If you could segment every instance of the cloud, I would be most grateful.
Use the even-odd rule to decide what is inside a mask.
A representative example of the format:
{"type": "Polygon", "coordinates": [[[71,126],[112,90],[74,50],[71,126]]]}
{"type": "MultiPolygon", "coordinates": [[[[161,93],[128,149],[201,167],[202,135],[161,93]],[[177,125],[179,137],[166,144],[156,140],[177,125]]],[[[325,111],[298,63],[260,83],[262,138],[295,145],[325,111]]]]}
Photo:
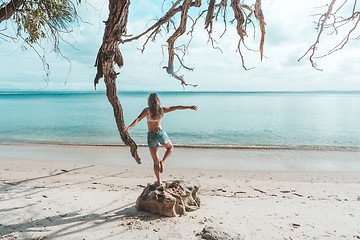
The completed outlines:
{"type": "MultiPolygon", "coordinates": [[[[314,7],[323,5],[327,1],[323,0],[314,2],[310,0],[299,1],[279,0],[263,1],[263,8],[266,24],[265,46],[264,51],[265,57],[261,63],[259,52],[253,52],[242,48],[246,66],[255,68],[249,71],[242,69],[240,55],[236,50],[239,38],[234,25],[228,24],[225,36],[218,40],[217,46],[221,48],[223,53],[213,48],[208,41],[207,34],[203,26],[203,20],[200,20],[189,48],[189,53],[184,56],[184,64],[196,68],[192,72],[182,69],[178,72],[189,82],[200,85],[194,90],[205,91],[237,91],[304,90],[334,89],[345,90],[359,89],[359,72],[358,65],[360,60],[359,47],[355,44],[351,44],[337,53],[325,58],[317,59],[319,66],[325,70],[321,72],[314,70],[306,58],[299,62],[297,61],[315,40],[316,33],[313,22],[316,17],[310,16],[320,10],[314,7]]],[[[0,42],[1,51],[0,56],[1,67],[0,72],[0,89],[40,89],[45,87],[49,90],[55,89],[66,90],[93,90],[93,81],[96,71],[94,64],[97,53],[102,41],[104,26],[103,21],[107,20],[108,11],[107,0],[89,0],[78,10],[83,20],[79,27],[75,26],[71,37],[65,37],[71,44],[61,44],[62,53],[71,61],[71,69],[68,61],[52,53],[47,56],[51,69],[50,83],[46,83],[43,78],[44,73],[41,61],[31,49],[27,51],[21,51],[18,43],[0,42]]],[[[162,33],[155,42],[149,42],[143,54],[137,49],[142,47],[146,38],[119,46],[124,58],[125,64],[123,68],[117,70],[120,74],[117,81],[119,90],[172,91],[183,90],[179,81],[168,76],[163,68],[167,62],[167,49],[162,47],[166,42],[169,35],[162,33]]],[[[128,34],[138,34],[152,24],[149,20],[160,16],[162,11],[161,6],[156,1],[139,0],[131,2],[128,26],[128,34]]],[[[254,49],[259,49],[259,34],[254,37],[250,35],[246,40],[247,45],[254,49]]],[[[214,36],[220,36],[223,31],[223,23],[214,23],[214,36]]],[[[323,38],[321,44],[322,49],[331,49],[332,43],[323,38]]],[[[181,37],[177,43],[179,45],[187,43],[191,36],[187,35],[181,37]]],[[[98,89],[106,89],[101,80],[98,89]]],[[[186,88],[191,91],[195,89],[186,88]]]]}

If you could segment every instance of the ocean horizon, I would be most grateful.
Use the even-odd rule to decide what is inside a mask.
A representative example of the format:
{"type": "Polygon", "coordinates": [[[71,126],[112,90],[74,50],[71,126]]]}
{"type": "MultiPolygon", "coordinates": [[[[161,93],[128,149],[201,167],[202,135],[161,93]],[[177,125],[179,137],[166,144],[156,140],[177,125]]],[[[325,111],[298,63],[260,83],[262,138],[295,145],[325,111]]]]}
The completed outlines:
{"type": "MultiPolygon", "coordinates": [[[[337,149],[346,148],[360,148],[360,107],[360,91],[274,91],[234,92],[158,91],[163,106],[180,105],[198,105],[200,109],[196,112],[190,110],[176,111],[165,115],[162,124],[163,128],[168,134],[174,144],[180,146],[208,147],[263,148],[333,148],[337,149]]],[[[23,143],[80,144],[89,145],[123,145],[116,126],[112,108],[107,99],[104,91],[26,91],[2,90],[0,94],[0,144],[23,143]]],[[[125,124],[129,125],[140,113],[147,103],[147,97],[150,91],[119,91],[118,95],[124,110],[125,124]]],[[[146,121],[142,121],[129,132],[138,145],[146,145],[146,121]]]]}
{"type": "MultiPolygon", "coordinates": [[[[285,94],[289,93],[294,94],[310,94],[314,93],[323,94],[360,94],[360,90],[291,90],[287,91],[283,90],[256,91],[257,90],[251,91],[198,91],[194,88],[193,90],[188,90],[160,91],[152,91],[142,90],[138,91],[130,90],[118,90],[117,93],[120,94],[122,93],[127,94],[144,94],[144,93],[148,94],[152,92],[161,93],[173,93],[184,94],[201,93],[205,94],[220,93],[229,94],[233,93],[246,94],[267,94],[265,93],[274,94],[285,94]]],[[[106,90],[65,90],[55,89],[51,90],[23,89],[1,89],[0,94],[38,94],[42,95],[47,94],[78,94],[82,93],[93,94],[106,94],[106,90]]]]}

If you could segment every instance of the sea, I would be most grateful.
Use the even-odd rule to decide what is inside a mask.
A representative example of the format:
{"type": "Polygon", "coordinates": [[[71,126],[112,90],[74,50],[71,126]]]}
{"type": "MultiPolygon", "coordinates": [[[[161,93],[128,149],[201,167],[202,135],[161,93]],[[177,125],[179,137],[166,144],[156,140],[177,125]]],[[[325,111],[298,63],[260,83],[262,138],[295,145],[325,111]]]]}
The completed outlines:
{"type": "MultiPolygon", "coordinates": [[[[232,147],[273,147],[306,148],[310,147],[323,148],[360,148],[360,92],[329,92],[325,91],[309,92],[158,92],[162,106],[197,105],[199,111],[187,110],[179,110],[165,114],[162,123],[162,127],[168,134],[173,144],[185,146],[232,147]]],[[[112,107],[108,101],[105,92],[92,91],[87,92],[33,91],[23,92],[0,92],[0,144],[36,143],[45,144],[123,145],[116,126],[112,107]]],[[[123,107],[126,126],[131,124],[147,105],[147,99],[149,92],[118,92],[118,96],[123,107]]],[[[145,119],[128,132],[138,145],[146,145],[147,129],[145,119]]]]}

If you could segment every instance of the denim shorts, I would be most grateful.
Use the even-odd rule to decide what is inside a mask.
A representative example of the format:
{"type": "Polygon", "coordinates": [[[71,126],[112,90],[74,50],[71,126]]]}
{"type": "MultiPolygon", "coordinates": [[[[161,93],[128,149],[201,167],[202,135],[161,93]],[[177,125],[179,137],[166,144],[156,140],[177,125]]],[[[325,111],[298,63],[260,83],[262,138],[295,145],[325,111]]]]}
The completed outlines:
{"type": "Polygon", "coordinates": [[[169,139],[169,138],[165,131],[163,130],[161,130],[157,132],[148,132],[147,139],[149,149],[150,148],[155,148],[159,147],[159,144],[164,145],[168,143],[169,139]]]}

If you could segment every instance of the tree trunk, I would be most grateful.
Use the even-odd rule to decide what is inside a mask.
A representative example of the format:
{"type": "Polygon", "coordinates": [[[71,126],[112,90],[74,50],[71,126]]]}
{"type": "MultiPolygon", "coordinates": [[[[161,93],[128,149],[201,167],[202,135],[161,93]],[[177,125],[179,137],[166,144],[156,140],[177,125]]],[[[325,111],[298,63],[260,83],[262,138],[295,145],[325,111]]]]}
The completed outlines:
{"type": "Polygon", "coordinates": [[[18,9],[22,5],[23,5],[25,1],[23,0],[13,0],[11,1],[1,8],[0,9],[0,23],[5,20],[9,19],[18,9]]]}
{"type": "Polygon", "coordinates": [[[136,162],[140,164],[141,162],[139,155],[137,151],[137,146],[128,133],[124,131],[124,119],[122,107],[117,95],[117,90],[116,83],[117,73],[115,72],[114,63],[115,63],[121,68],[123,65],[123,60],[118,45],[122,40],[122,36],[126,34],[126,29],[130,0],[109,0],[109,9],[110,11],[108,20],[104,23],[106,24],[102,45],[99,50],[96,61],[97,73],[94,82],[95,88],[100,78],[104,77],[104,81],[107,89],[106,93],[109,101],[113,107],[116,124],[122,140],[125,144],[130,147],[130,151],[136,162]]]}

